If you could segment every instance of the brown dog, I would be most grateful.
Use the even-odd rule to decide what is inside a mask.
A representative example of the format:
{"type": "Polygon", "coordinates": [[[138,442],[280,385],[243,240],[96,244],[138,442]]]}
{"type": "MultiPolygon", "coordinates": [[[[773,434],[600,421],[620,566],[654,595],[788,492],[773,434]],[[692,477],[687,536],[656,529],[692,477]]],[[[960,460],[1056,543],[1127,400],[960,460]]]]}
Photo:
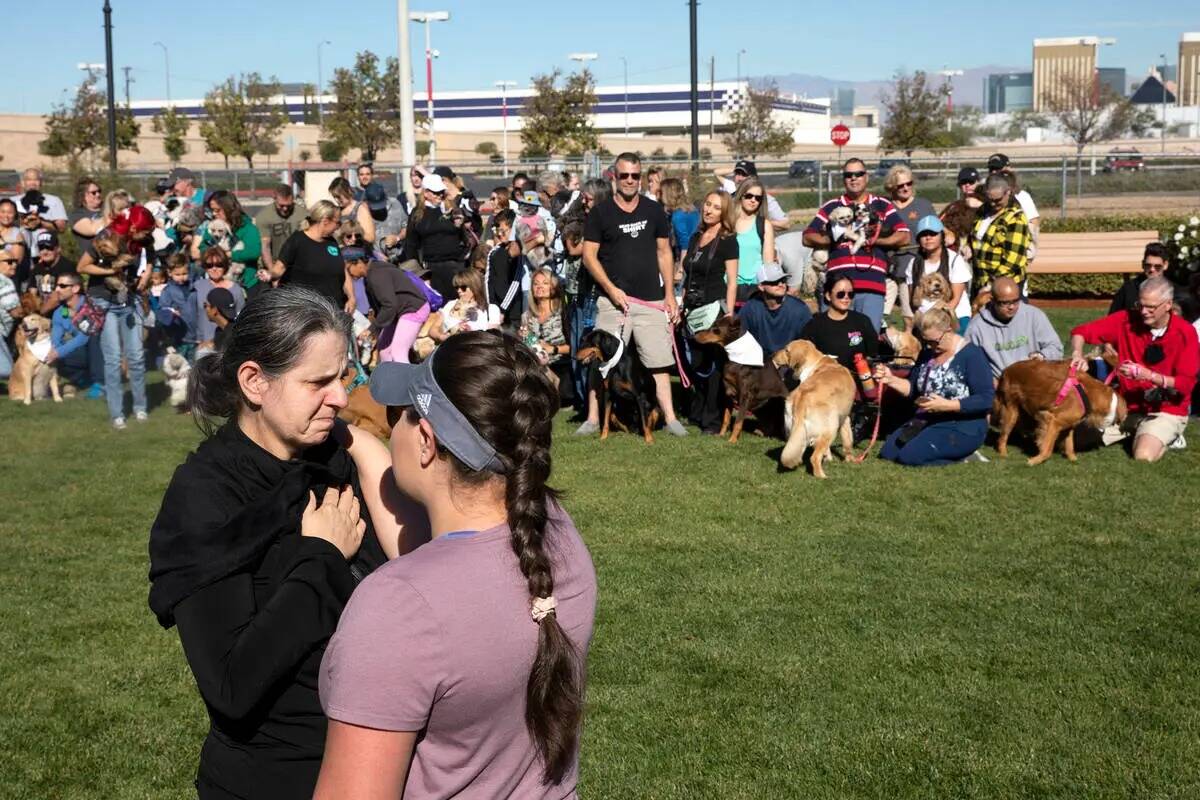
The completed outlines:
{"type": "Polygon", "coordinates": [[[29,406],[34,399],[39,399],[49,394],[55,402],[62,402],[57,369],[51,364],[44,363],[35,356],[31,347],[42,342],[48,342],[51,337],[51,323],[49,319],[37,314],[29,314],[21,320],[20,327],[24,340],[12,369],[9,381],[9,398],[29,406]]]}
{"type": "Polygon", "coordinates": [[[849,417],[856,393],[854,376],[834,358],[820,353],[812,343],[804,340],[796,340],[771,358],[776,367],[789,367],[800,385],[790,393],[785,402],[785,423],[789,437],[779,460],[783,467],[792,469],[801,464],[805,452],[812,446],[810,462],[815,477],[826,478],[822,463],[830,457],[830,449],[835,435],[840,434],[844,460],[852,457],[852,435],[849,417]]]}
{"type": "MultiPolygon", "coordinates": [[[[348,423],[355,425],[374,436],[386,441],[390,437],[391,428],[388,424],[386,407],[378,403],[371,397],[368,385],[363,384],[348,392],[348,405],[339,412],[338,417],[348,423]]],[[[351,364],[343,376],[343,385],[348,388],[356,376],[356,369],[351,364]]]]}
{"type": "Polygon", "coordinates": [[[885,326],[885,335],[894,352],[893,361],[899,363],[915,364],[921,349],[920,343],[912,333],[887,326],[885,326]]]}
{"type": "MultiPolygon", "coordinates": [[[[759,409],[769,401],[776,398],[786,398],[788,392],[774,365],[759,367],[727,362],[723,370],[723,381],[727,402],[719,435],[724,436],[729,430],[732,416],[733,422],[729,443],[736,443],[742,432],[746,415],[759,409]]],[[[695,334],[695,340],[701,344],[726,346],[743,336],[743,328],[738,318],[720,317],[708,329],[695,334]]]]}
{"type": "Polygon", "coordinates": [[[1031,467],[1049,459],[1061,437],[1063,451],[1068,460],[1075,461],[1074,428],[1083,421],[1099,429],[1126,419],[1127,405],[1114,389],[1084,373],[1078,373],[1079,388],[1087,398],[1086,410],[1077,389],[1072,388],[1057,406],[1056,400],[1069,376],[1069,362],[1026,360],[1011,365],[1002,372],[995,394],[993,412],[1000,429],[996,452],[1002,457],[1007,456],[1007,440],[1023,414],[1036,423],[1036,440],[1039,452],[1027,461],[1031,467]]]}

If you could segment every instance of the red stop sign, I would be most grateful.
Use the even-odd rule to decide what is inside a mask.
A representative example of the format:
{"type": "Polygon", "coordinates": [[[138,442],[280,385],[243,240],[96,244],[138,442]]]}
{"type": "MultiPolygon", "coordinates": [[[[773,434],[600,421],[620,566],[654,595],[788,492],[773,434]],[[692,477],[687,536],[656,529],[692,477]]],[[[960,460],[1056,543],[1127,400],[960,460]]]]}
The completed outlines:
{"type": "Polygon", "coordinates": [[[830,137],[833,144],[839,147],[846,145],[850,139],[850,129],[843,124],[837,124],[831,130],[830,137]]]}

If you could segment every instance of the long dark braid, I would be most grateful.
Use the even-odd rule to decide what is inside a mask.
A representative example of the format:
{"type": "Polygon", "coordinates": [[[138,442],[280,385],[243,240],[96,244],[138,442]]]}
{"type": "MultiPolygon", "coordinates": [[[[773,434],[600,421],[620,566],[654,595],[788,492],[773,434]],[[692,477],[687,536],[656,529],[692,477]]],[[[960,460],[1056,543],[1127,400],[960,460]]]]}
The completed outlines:
{"type": "MultiPolygon", "coordinates": [[[[442,344],[435,362],[435,377],[449,399],[495,449],[504,463],[506,506],[512,546],[529,589],[531,601],[554,596],[554,576],[545,541],[549,519],[549,506],[558,496],[546,483],[551,473],[551,429],[559,398],[537,357],[513,337],[484,332],[458,334],[442,344]]],[[[540,620],[536,654],[527,685],[525,721],[544,764],[544,780],[552,785],[561,782],[573,763],[578,746],[583,712],[583,672],[576,649],[562,628],[554,612],[540,620]]],[[[457,477],[473,484],[495,478],[492,473],[475,473],[456,461],[457,477]]]]}

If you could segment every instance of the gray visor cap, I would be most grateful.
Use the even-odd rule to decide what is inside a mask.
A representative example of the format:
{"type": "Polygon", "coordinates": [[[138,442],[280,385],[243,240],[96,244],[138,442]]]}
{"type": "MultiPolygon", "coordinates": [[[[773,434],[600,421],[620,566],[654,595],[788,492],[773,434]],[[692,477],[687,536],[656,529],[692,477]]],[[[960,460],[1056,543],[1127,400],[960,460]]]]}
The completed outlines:
{"type": "Polygon", "coordinates": [[[429,423],[439,443],[473,471],[488,470],[502,474],[505,470],[494,448],[482,438],[469,422],[447,398],[435,380],[432,367],[436,352],[419,365],[394,362],[380,362],[370,377],[369,387],[372,398],[384,406],[411,406],[429,423]]]}

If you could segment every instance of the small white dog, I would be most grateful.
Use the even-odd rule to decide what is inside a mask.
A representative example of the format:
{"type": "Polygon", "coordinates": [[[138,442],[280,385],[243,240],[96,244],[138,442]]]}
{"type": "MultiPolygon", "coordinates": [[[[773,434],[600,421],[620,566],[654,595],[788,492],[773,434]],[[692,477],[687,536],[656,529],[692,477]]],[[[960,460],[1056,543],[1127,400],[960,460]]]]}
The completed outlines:
{"type": "Polygon", "coordinates": [[[163,370],[170,392],[169,401],[172,406],[181,411],[185,410],[188,380],[190,375],[191,367],[186,358],[177,352],[174,347],[168,347],[163,363],[163,370]]]}

